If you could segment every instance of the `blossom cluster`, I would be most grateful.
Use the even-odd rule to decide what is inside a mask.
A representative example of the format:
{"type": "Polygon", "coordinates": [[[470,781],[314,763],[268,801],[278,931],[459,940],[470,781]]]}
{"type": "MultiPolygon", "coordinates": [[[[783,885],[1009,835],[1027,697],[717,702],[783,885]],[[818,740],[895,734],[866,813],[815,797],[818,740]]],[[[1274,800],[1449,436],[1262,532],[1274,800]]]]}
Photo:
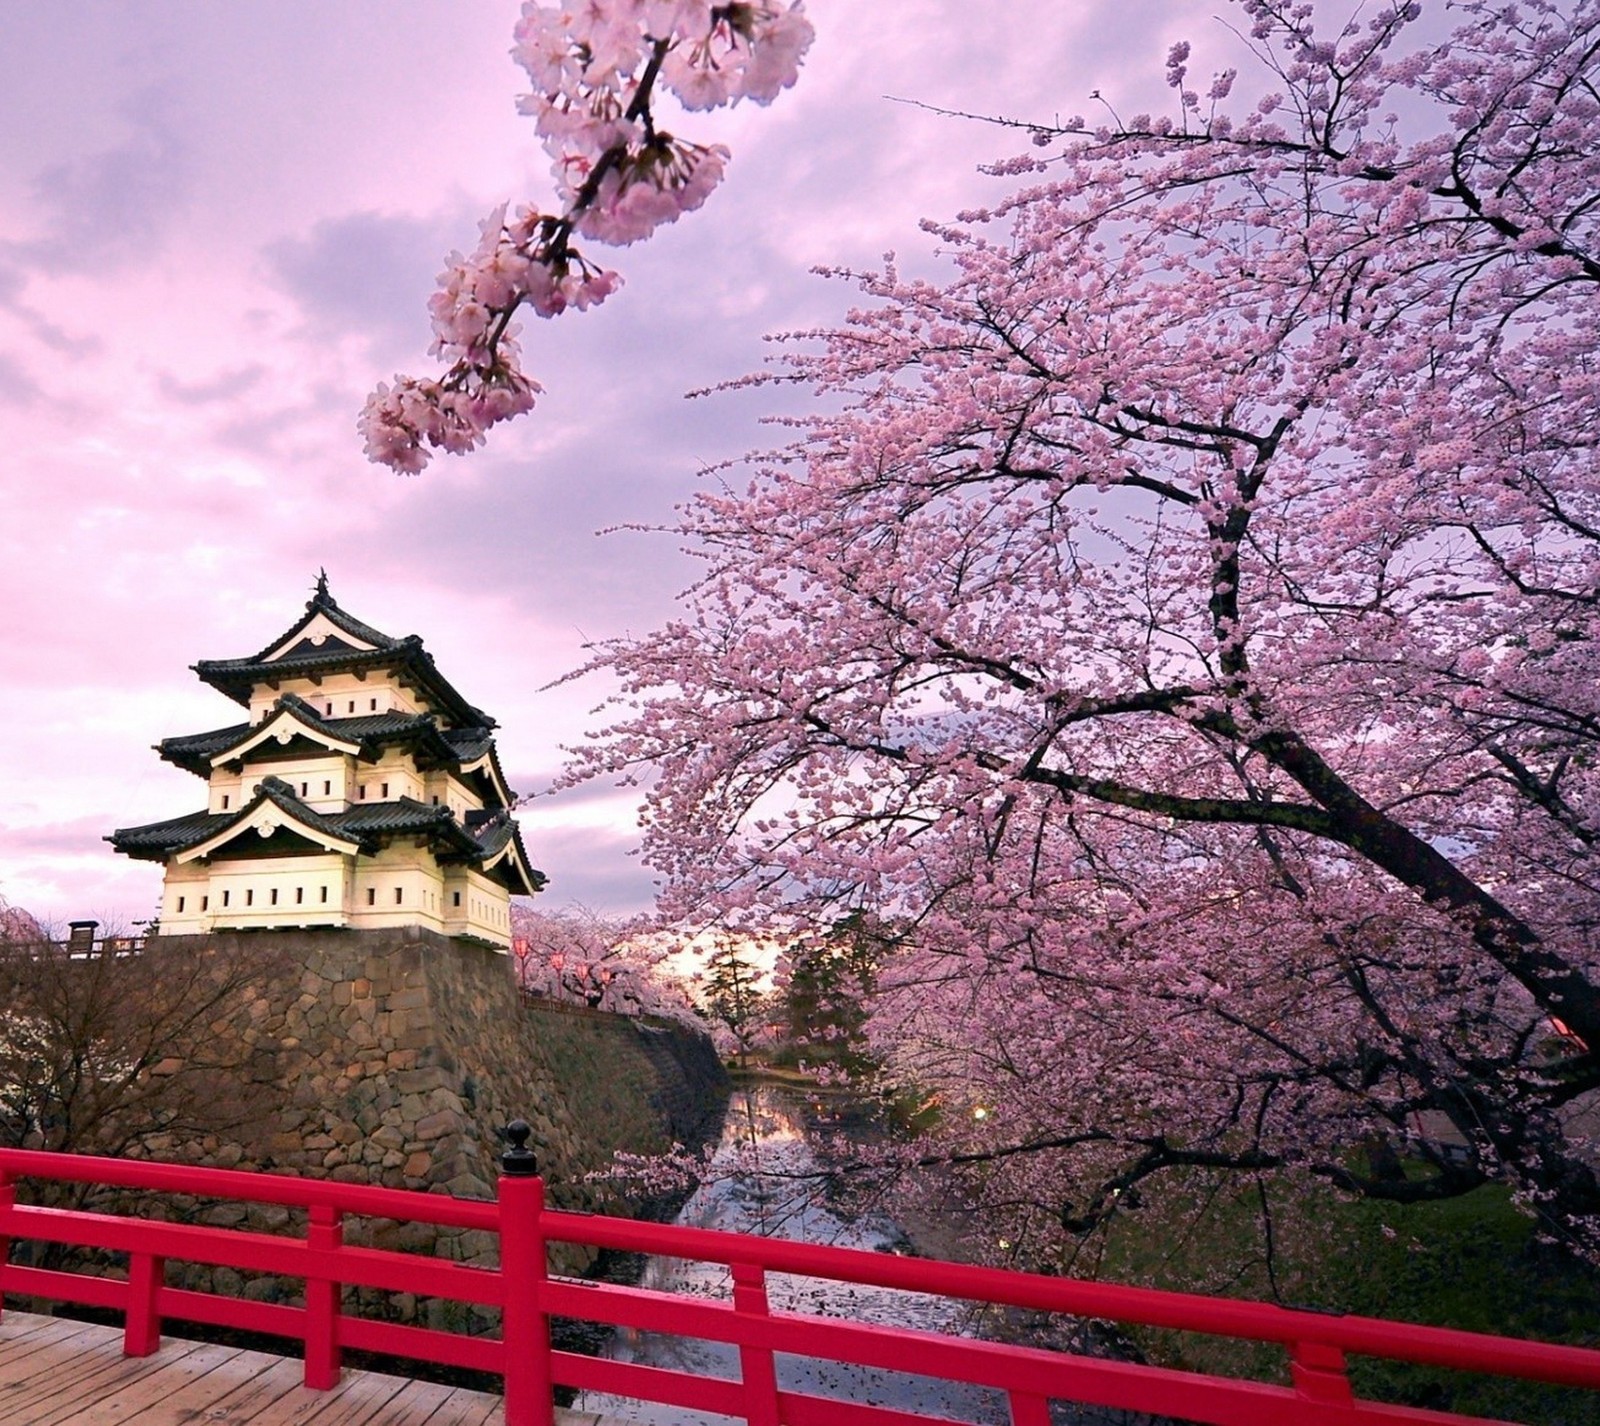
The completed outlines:
{"type": "Polygon", "coordinates": [[[481,444],[488,426],[531,409],[540,386],[521,371],[512,317],[524,305],[543,318],[597,304],[621,285],[618,273],[592,265],[573,244],[574,235],[610,245],[629,245],[702,205],[722,178],[730,155],[724,146],[696,144],[658,128],[652,105],[658,88],[669,90],[687,111],[709,110],[747,98],[765,105],[793,83],[813,33],[801,0],[716,4],[703,0],[525,0],[512,52],[533,85],[519,107],[533,117],[552,166],[558,212],[524,208],[508,221],[505,204],[483,221],[481,241],[471,255],[451,254],[429,306],[435,340],[430,351],[450,365],[441,379],[398,378],[373,392],[359,420],[369,458],[404,473],[418,473],[438,448],[458,454],[481,444]]]}

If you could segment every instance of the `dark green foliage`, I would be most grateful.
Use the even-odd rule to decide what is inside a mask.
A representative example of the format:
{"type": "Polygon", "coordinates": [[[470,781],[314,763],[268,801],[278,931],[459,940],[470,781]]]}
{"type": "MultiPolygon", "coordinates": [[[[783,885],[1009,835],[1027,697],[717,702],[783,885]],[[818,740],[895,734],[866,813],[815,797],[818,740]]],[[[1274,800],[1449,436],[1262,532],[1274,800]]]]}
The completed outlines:
{"type": "Polygon", "coordinates": [[[805,940],[791,949],[779,994],[786,1057],[836,1065],[857,1076],[877,1068],[865,1040],[864,1029],[878,971],[892,943],[880,924],[858,912],[835,925],[827,934],[805,940]]]}

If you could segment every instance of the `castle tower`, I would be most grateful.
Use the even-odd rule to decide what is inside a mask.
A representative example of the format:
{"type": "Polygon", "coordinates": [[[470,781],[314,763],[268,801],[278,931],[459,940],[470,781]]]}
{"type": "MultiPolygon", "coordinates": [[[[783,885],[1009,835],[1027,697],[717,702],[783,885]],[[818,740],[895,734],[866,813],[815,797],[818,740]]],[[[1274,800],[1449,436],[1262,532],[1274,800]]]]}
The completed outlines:
{"type": "Polygon", "coordinates": [[[507,947],[510,941],[509,898],[541,890],[545,879],[527,861],[493,743],[494,720],[468,703],[440,674],[417,636],[395,639],[344,613],[330,594],[323,574],[301,618],[259,653],[245,658],[203,661],[192,666],[201,679],[248,709],[248,722],[163,740],[156,749],[164,760],[207,780],[206,809],[163,822],[121,829],[106,838],[120,853],[166,864],[160,925],[163,936],[253,929],[418,927],[507,947]]]}

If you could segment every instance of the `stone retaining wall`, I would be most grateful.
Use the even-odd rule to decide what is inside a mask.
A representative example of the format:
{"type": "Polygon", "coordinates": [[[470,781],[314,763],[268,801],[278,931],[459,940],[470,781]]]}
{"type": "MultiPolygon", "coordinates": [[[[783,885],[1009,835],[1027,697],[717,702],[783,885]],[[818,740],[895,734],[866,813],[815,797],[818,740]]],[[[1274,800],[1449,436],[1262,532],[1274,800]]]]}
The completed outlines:
{"type": "MultiPolygon", "coordinates": [[[[647,1026],[613,1015],[541,1007],[517,994],[509,958],[484,946],[454,941],[418,927],[382,931],[261,932],[159,938],[151,957],[192,954],[228,963],[259,955],[262,975],[217,1033],[247,1042],[249,1053],[235,1057],[268,1110],[258,1129],[223,1132],[154,1147],[159,1156],[479,1198],[493,1198],[502,1127],[513,1118],[526,1118],[553,1207],[626,1214],[636,1204],[605,1176],[614,1150],[650,1155],[715,1133],[728,1082],[708,1039],[686,1028],[647,1026]]],[[[488,1234],[382,1223],[350,1226],[347,1241],[426,1252],[488,1266],[498,1247],[488,1234]]],[[[166,1204],[156,1212],[282,1231],[282,1223],[232,1208],[166,1204]]],[[[270,1281],[232,1284],[213,1274],[187,1277],[273,1301],[286,1296],[290,1285],[270,1281]]],[[[555,1269],[577,1273],[589,1265],[585,1251],[574,1248],[552,1254],[555,1269]]],[[[416,1311],[403,1300],[393,1305],[403,1319],[416,1311]]]]}

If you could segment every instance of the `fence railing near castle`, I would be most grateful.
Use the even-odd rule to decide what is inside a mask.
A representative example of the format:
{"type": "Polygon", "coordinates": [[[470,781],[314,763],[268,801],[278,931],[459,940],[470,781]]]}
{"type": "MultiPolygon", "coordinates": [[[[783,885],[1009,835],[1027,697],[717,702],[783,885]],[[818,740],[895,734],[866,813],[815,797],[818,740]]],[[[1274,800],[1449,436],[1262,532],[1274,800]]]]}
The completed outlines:
{"type": "Polygon", "coordinates": [[[1471,1418],[1356,1399],[1345,1371],[1347,1355],[1362,1355],[1600,1390],[1600,1351],[1231,1300],[1064,1279],[728,1233],[549,1210],[519,1124],[493,1201],[221,1169],[0,1149],[0,1302],[19,1295],[121,1312],[126,1355],[152,1355],[166,1322],[196,1322],[303,1343],[306,1386],[326,1390],[338,1382],[344,1350],[367,1351],[497,1374],[504,1379],[507,1426],[552,1426],[552,1388],[559,1384],[741,1418],[756,1426],[905,1426],[936,1418],[780,1388],[774,1364],[778,1353],[855,1364],[992,1388],[1008,1400],[1013,1426],[1048,1426],[1050,1401],[1080,1402],[1227,1426],[1368,1426],[1460,1422],[1471,1418]],[[790,1274],[1276,1345],[1288,1360],[1288,1386],[771,1309],[765,1283],[773,1274],[790,1274]],[[17,1186],[27,1180],[80,1183],[306,1211],[307,1229],[300,1237],[17,1203],[17,1186]],[[737,1381],[551,1350],[550,1318],[564,1317],[735,1345],[742,1371],[737,1381]],[[732,1275],[731,1301],[550,1276],[546,1250],[555,1241],[726,1265],[732,1275]],[[412,1221],[499,1234],[501,1268],[493,1270],[344,1243],[346,1217],[412,1221]],[[359,1316],[343,1309],[347,1286],[430,1296],[501,1310],[501,1336],[478,1337],[359,1316]],[[302,1279],[302,1305],[263,1302],[166,1285],[169,1260],[302,1279]],[[12,1263],[6,1251],[13,1240],[63,1244],[126,1255],[125,1280],[12,1263]]]}

